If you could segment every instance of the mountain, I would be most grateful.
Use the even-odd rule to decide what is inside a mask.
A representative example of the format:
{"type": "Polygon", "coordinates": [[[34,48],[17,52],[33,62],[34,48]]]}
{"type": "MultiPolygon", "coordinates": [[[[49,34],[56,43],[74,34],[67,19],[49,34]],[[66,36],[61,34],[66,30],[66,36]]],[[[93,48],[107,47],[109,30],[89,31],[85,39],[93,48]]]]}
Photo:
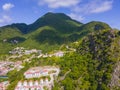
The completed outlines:
{"type": "Polygon", "coordinates": [[[10,25],[5,26],[8,27],[14,27],[18,29],[23,33],[25,34],[36,30],[40,28],[41,27],[48,26],[53,27],[61,32],[65,33],[68,32],[74,32],[72,31],[77,29],[74,29],[78,26],[82,25],[83,24],[79,22],[71,19],[71,18],[63,13],[49,13],[51,12],[48,13],[41,17],[33,23],[29,25],[27,25],[23,23],[18,23],[10,25]]]}
{"type": "Polygon", "coordinates": [[[70,17],[62,13],[48,13],[46,14],[34,22],[33,24],[29,25],[29,29],[30,31],[35,30],[41,27],[46,26],[54,27],[56,30],[62,33],[66,33],[73,32],[77,29],[75,28],[79,26],[83,24],[81,23],[71,19],[70,17]]]}
{"type": "MultiPolygon", "coordinates": [[[[63,13],[51,13],[49,12],[41,17],[33,23],[29,25],[22,23],[16,23],[2,27],[0,27],[0,39],[1,39],[0,43],[1,47],[6,46],[10,47],[8,50],[12,47],[21,46],[25,47],[34,48],[42,49],[46,51],[49,49],[47,48],[43,47],[46,45],[50,50],[55,44],[55,47],[60,45],[76,41],[76,40],[80,39],[90,33],[95,31],[107,29],[111,29],[111,28],[108,24],[101,22],[94,21],[86,24],[84,24],[72,19],[68,16],[63,13]],[[13,42],[17,40],[17,44],[13,44],[16,42],[13,42]],[[4,44],[3,41],[6,40],[6,41],[4,44]],[[11,44],[12,41],[12,46],[11,44]],[[28,43],[31,42],[30,44],[28,43]]],[[[7,53],[5,52],[9,52],[8,51],[3,49],[2,52],[7,53]]]]}

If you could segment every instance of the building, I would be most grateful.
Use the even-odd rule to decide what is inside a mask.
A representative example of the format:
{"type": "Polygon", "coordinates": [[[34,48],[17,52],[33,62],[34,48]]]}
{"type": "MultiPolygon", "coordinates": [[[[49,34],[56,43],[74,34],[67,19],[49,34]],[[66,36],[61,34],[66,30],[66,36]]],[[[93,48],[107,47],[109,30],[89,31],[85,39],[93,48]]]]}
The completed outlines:
{"type": "Polygon", "coordinates": [[[60,51],[55,53],[54,52],[54,56],[59,57],[63,57],[64,56],[64,52],[60,51]]]}
{"type": "Polygon", "coordinates": [[[15,48],[11,51],[9,51],[9,53],[15,55],[15,54],[24,55],[24,54],[27,55],[34,53],[42,54],[40,53],[43,51],[35,49],[27,50],[25,48],[21,47],[17,47],[15,48]]]}
{"type": "Polygon", "coordinates": [[[58,67],[50,66],[46,66],[42,67],[37,67],[31,68],[24,73],[24,75],[27,80],[22,82],[21,81],[19,82],[18,83],[15,90],[44,90],[44,87],[48,88],[48,90],[52,90],[52,88],[54,85],[54,77],[58,76],[58,75],[60,71],[58,67]],[[45,78],[43,81],[42,77],[40,80],[33,81],[32,78],[39,78],[43,76],[49,76],[50,78],[50,80],[47,79],[49,78],[45,78]]]}
{"type": "Polygon", "coordinates": [[[48,76],[50,71],[55,70],[56,71],[60,70],[59,69],[55,67],[51,67],[47,66],[49,67],[38,67],[32,68],[25,72],[24,74],[25,78],[29,79],[30,78],[38,78],[44,76],[48,76]]]}
{"type": "MultiPolygon", "coordinates": [[[[49,88],[49,90],[52,90],[50,89],[52,86],[52,84],[49,80],[48,82],[48,78],[44,79],[46,80],[41,79],[40,81],[35,80],[37,81],[31,81],[33,80],[28,81],[20,82],[22,81],[18,82],[18,83],[15,89],[16,90],[45,90],[43,89],[46,85],[47,88],[49,88]]],[[[0,90],[1,90],[1,89],[0,88],[0,90]]]]}

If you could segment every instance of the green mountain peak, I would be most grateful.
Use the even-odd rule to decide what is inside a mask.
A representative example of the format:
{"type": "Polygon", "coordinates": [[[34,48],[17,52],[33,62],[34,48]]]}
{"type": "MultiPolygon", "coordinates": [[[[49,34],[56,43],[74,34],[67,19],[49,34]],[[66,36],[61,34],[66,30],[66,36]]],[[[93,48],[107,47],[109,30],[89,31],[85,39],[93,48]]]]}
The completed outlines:
{"type": "MultiPolygon", "coordinates": [[[[102,22],[94,21],[90,22],[86,24],[83,24],[79,22],[72,19],[68,16],[63,13],[54,13],[48,12],[50,13],[47,13],[38,19],[33,23],[29,25],[22,23],[13,23],[15,24],[5,26],[0,28],[0,36],[1,42],[2,47],[8,44],[10,45],[12,41],[17,40],[18,42],[18,46],[19,44],[22,45],[24,47],[33,47],[42,49],[39,47],[36,46],[47,44],[46,43],[51,46],[56,44],[59,45],[68,43],[76,41],[87,35],[92,32],[100,30],[105,30],[103,29],[111,30],[111,27],[107,24],[102,22]],[[2,43],[2,41],[5,39],[9,40],[8,41],[8,43],[2,43]],[[28,43],[31,42],[31,44],[28,43]]],[[[1,51],[6,52],[5,48],[1,51]]]]}

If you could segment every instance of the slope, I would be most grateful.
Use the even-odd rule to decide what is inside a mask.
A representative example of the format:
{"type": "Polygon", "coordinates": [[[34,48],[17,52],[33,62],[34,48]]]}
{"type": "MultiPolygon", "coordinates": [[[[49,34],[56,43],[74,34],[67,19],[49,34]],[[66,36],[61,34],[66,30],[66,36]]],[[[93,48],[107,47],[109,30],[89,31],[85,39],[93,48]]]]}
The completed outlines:
{"type": "Polygon", "coordinates": [[[120,79],[116,78],[120,76],[119,73],[117,74],[114,73],[116,69],[116,67],[119,72],[119,68],[117,63],[120,61],[120,43],[119,45],[120,40],[120,36],[119,31],[113,30],[100,30],[99,32],[95,32],[91,34],[89,34],[87,38],[86,36],[81,42],[78,47],[77,51],[79,54],[85,56],[83,55],[88,55],[88,57],[95,61],[97,61],[98,62],[93,64],[96,65],[98,65],[93,69],[89,69],[90,73],[92,76],[91,80],[91,84],[96,87],[97,90],[107,90],[111,89],[112,90],[116,90],[120,88],[119,86],[120,84],[118,83],[120,79]],[[115,81],[115,80],[117,79],[118,80],[116,82],[112,82],[115,81]],[[97,83],[94,83],[95,82],[97,83]],[[117,85],[116,83],[117,82],[117,85]]]}

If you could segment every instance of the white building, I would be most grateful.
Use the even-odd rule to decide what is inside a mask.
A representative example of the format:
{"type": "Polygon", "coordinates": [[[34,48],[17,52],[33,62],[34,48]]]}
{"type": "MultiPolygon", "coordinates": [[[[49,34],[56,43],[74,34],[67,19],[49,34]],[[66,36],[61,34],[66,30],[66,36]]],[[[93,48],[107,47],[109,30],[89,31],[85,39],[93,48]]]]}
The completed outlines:
{"type": "Polygon", "coordinates": [[[39,85],[38,81],[35,81],[34,85],[37,86],[39,85]]]}
{"type": "Polygon", "coordinates": [[[54,52],[54,56],[59,57],[63,57],[64,56],[64,52],[60,51],[55,53],[54,52]]]}
{"type": "Polygon", "coordinates": [[[21,87],[22,86],[22,82],[20,82],[22,81],[18,82],[18,86],[21,87]]]}
{"type": "MultiPolygon", "coordinates": [[[[50,86],[51,88],[50,84],[51,86],[51,82],[47,80],[49,79],[46,78],[45,80],[41,79],[39,83],[39,81],[31,81],[33,80],[28,81],[20,82],[22,81],[18,82],[18,83],[15,89],[16,90],[44,90],[43,87],[45,86],[49,88],[50,86]]],[[[51,90],[50,88],[49,90],[51,90]]],[[[0,88],[0,90],[1,90],[1,89],[0,88]]]]}
{"type": "Polygon", "coordinates": [[[41,86],[43,83],[44,83],[42,78],[40,81],[41,86]]]}
{"type": "Polygon", "coordinates": [[[27,81],[24,81],[23,84],[23,86],[28,86],[28,85],[27,81]]]}
{"type": "MultiPolygon", "coordinates": [[[[30,78],[38,78],[44,76],[48,76],[50,71],[54,69],[55,67],[34,67],[36,68],[32,68],[25,72],[24,74],[25,78],[29,79],[30,78]]],[[[55,70],[56,70],[57,69],[55,69],[55,70]]]]}
{"type": "Polygon", "coordinates": [[[31,80],[29,83],[30,88],[31,87],[33,86],[33,82],[31,80]]]}
{"type": "Polygon", "coordinates": [[[57,77],[60,71],[58,67],[50,66],[46,66],[42,67],[37,67],[31,68],[24,73],[25,78],[29,80],[30,79],[33,78],[39,78],[43,76],[50,76],[50,80],[49,81],[47,77],[45,80],[41,79],[40,81],[34,81],[30,80],[31,81],[25,81],[21,83],[22,82],[19,82],[15,90],[30,90],[28,89],[33,90],[44,90],[43,87],[45,86],[50,90],[52,90],[52,86],[54,86],[54,75],[56,78],[56,75],[57,77]]]}
{"type": "Polygon", "coordinates": [[[15,48],[11,51],[8,52],[11,54],[20,54],[18,55],[24,54],[28,55],[34,53],[42,54],[40,53],[43,51],[35,49],[27,50],[25,48],[21,47],[17,47],[15,48]]]}

